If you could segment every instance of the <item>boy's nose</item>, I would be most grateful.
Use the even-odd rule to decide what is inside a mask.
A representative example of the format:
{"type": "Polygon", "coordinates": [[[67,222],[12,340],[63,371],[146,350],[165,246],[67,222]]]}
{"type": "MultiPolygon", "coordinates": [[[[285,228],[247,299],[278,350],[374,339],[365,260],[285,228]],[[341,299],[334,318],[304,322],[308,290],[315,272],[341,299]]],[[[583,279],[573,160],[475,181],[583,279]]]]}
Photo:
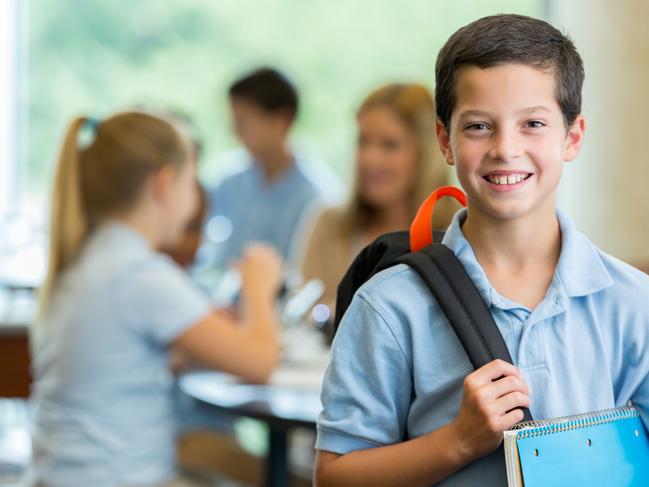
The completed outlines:
{"type": "Polygon", "coordinates": [[[493,144],[489,152],[490,158],[500,160],[504,162],[510,162],[514,160],[522,154],[522,147],[518,136],[513,131],[499,130],[494,135],[493,139],[493,144]]]}

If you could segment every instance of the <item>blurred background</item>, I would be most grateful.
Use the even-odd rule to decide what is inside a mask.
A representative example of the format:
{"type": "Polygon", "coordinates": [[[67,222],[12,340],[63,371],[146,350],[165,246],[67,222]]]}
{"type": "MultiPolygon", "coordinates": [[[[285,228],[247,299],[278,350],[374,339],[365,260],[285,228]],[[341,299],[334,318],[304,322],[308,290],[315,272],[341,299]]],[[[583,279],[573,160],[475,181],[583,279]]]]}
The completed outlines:
{"type": "MultiPolygon", "coordinates": [[[[500,12],[514,12],[546,18],[573,36],[586,64],[584,106],[589,128],[582,156],[568,168],[559,203],[575,217],[580,228],[602,248],[638,265],[649,263],[648,236],[642,223],[649,210],[649,193],[644,187],[649,171],[642,161],[645,151],[649,39],[643,23],[649,18],[649,8],[640,0],[624,0],[613,5],[608,1],[498,0],[343,1],[237,0],[136,1],[4,0],[0,5],[0,218],[2,229],[12,222],[13,232],[1,234],[0,270],[7,268],[8,244],[24,253],[27,236],[40,233],[46,212],[51,170],[66,121],[78,113],[100,117],[119,107],[150,103],[186,113],[192,120],[205,148],[200,171],[205,180],[215,179],[223,168],[221,154],[236,146],[227,114],[227,87],[233,79],[257,65],[268,64],[284,70],[300,88],[301,106],[292,142],[301,150],[322,161],[344,180],[349,181],[355,135],[353,114],[364,95],[379,83],[399,80],[420,81],[434,88],[434,61],[440,45],[456,28],[484,15],[500,12]]],[[[42,257],[32,253],[17,266],[42,267],[42,257]]]]}
{"type": "Polygon", "coordinates": [[[286,73],[299,88],[301,105],[292,143],[306,154],[323,162],[345,181],[350,181],[355,139],[355,113],[362,98],[380,83],[396,81],[419,81],[433,89],[436,51],[454,30],[478,17],[497,12],[515,12],[545,18],[548,5],[543,0],[425,0],[402,3],[388,0],[368,1],[221,0],[151,1],[4,0],[0,8],[2,64],[0,118],[0,219],[13,230],[1,234],[4,245],[0,260],[19,252],[10,263],[4,262],[5,273],[35,275],[42,266],[42,257],[29,246],[29,238],[42,234],[54,161],[66,122],[77,113],[100,118],[124,106],[156,105],[189,115],[204,146],[200,170],[203,180],[216,179],[225,166],[221,155],[237,146],[228,118],[227,89],[234,78],[259,65],[273,65],[286,73]]]}
{"type": "MultiPolygon", "coordinates": [[[[161,107],[189,117],[203,147],[199,170],[201,180],[209,185],[228,169],[227,154],[239,146],[231,130],[227,91],[233,80],[257,66],[270,65],[286,73],[299,89],[300,106],[291,144],[350,187],[356,139],[356,112],[362,99],[379,84],[391,82],[421,82],[433,91],[435,55],[450,34],[473,20],[493,13],[519,13],[545,19],[572,36],[584,60],[586,72],[583,106],[588,128],[580,158],[567,166],[559,194],[559,206],[572,215],[581,231],[607,252],[649,271],[649,166],[646,162],[649,103],[649,29],[649,3],[639,0],[410,0],[397,2],[393,0],[182,0],[0,0],[0,319],[10,314],[15,322],[25,322],[34,308],[29,292],[41,281],[44,272],[49,196],[54,163],[65,126],[78,113],[100,119],[120,108],[140,105],[161,107]]],[[[15,350],[26,350],[24,328],[4,327],[0,336],[0,375],[28,378],[25,356],[15,350]]],[[[0,401],[0,438],[9,425],[29,422],[25,410],[0,401]]],[[[0,440],[0,461],[28,453],[28,437],[18,436],[5,451],[0,440]]],[[[22,388],[1,392],[0,396],[27,396],[27,381],[22,388]]],[[[242,435],[254,443],[256,436],[253,428],[242,435]]]]}

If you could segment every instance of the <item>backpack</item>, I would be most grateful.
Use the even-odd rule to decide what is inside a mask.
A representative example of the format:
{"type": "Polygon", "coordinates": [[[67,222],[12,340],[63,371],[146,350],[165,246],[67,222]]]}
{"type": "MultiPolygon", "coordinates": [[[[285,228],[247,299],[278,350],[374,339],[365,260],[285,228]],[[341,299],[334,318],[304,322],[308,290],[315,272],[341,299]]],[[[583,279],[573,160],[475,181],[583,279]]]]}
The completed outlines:
{"type": "MultiPolygon", "coordinates": [[[[342,318],[350,304],[357,289],[375,274],[397,264],[406,264],[415,271],[437,301],[454,330],[475,370],[498,358],[511,363],[512,359],[502,336],[487,306],[461,263],[450,249],[441,243],[445,232],[432,230],[432,216],[435,204],[442,197],[454,197],[462,206],[466,206],[466,195],[457,188],[448,186],[437,189],[429,196],[419,209],[409,231],[392,232],[381,236],[362,250],[354,260],[338,286],[333,333],[335,334],[342,318]]],[[[524,420],[529,422],[532,418],[528,409],[523,408],[524,420]]]]}

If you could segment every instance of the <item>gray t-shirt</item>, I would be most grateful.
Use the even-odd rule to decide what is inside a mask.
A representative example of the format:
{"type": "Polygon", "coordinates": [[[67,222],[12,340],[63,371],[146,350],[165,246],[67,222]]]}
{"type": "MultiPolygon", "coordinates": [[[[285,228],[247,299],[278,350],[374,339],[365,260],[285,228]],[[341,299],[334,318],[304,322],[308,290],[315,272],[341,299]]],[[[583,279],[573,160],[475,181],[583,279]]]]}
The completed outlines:
{"type": "Polygon", "coordinates": [[[74,487],[81,486],[109,487],[127,485],[153,485],[167,481],[174,475],[174,439],[176,430],[172,394],[173,378],[167,366],[167,347],[172,340],[209,313],[209,303],[184,273],[168,258],[154,251],[142,237],[126,225],[110,223],[97,230],[89,239],[77,261],[62,275],[53,295],[50,309],[33,331],[32,343],[35,378],[33,397],[35,420],[33,436],[34,458],[28,481],[29,486],[46,480],[48,486],[74,487]]]}

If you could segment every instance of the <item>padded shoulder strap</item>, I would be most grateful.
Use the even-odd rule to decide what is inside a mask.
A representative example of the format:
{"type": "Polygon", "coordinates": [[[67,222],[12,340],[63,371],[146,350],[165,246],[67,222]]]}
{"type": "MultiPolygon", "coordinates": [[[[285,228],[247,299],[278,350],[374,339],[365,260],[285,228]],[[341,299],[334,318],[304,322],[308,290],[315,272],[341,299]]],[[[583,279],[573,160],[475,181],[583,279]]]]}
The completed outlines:
{"type": "MultiPolygon", "coordinates": [[[[407,264],[416,271],[436,299],[453,328],[475,369],[479,368],[496,359],[500,359],[513,363],[505,342],[490,312],[463,266],[451,250],[442,244],[434,243],[419,251],[407,254],[399,258],[399,262],[407,264]]],[[[532,419],[528,409],[524,409],[524,422],[532,419]]]]}

